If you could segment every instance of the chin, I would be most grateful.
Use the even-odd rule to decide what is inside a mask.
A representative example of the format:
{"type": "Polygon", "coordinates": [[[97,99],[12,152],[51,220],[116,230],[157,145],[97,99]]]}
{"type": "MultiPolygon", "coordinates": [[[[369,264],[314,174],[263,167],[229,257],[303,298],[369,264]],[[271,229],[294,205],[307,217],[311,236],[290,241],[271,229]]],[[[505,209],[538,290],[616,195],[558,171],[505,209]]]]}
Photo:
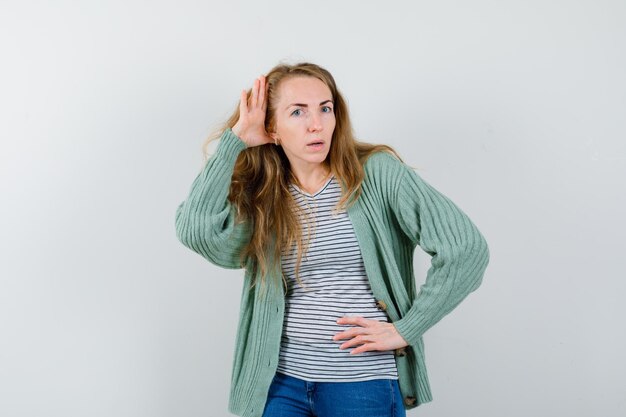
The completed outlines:
{"type": "Polygon", "coordinates": [[[323,154],[317,155],[313,159],[315,162],[322,163],[327,160],[328,156],[328,153],[323,154]]]}

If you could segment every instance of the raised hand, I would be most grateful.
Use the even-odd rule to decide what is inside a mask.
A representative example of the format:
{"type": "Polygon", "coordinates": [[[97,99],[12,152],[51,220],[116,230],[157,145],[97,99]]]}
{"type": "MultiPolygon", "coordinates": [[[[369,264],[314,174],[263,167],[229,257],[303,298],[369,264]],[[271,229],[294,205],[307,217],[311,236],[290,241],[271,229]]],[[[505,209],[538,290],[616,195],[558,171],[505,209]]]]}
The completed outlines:
{"type": "Polygon", "coordinates": [[[233,133],[243,140],[248,147],[257,146],[274,142],[265,129],[265,123],[267,104],[266,94],[267,88],[264,75],[262,75],[255,80],[251,93],[250,99],[247,98],[247,93],[244,89],[241,94],[239,109],[240,114],[237,122],[232,128],[233,133]]]}
{"type": "Polygon", "coordinates": [[[393,350],[407,346],[409,345],[398,332],[393,324],[391,323],[368,319],[356,316],[341,317],[337,321],[338,324],[348,324],[356,326],[338,333],[333,338],[334,341],[340,340],[351,339],[340,345],[340,349],[358,346],[349,353],[356,354],[368,351],[380,351],[393,350]]]}

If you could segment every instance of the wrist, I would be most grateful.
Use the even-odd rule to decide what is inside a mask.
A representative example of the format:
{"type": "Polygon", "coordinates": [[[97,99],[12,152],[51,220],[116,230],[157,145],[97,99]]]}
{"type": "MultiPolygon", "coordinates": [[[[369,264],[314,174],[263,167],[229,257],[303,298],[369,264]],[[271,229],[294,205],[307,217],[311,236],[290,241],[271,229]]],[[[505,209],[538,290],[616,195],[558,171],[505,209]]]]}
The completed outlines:
{"type": "Polygon", "coordinates": [[[233,133],[241,139],[241,129],[237,126],[236,125],[231,128],[231,129],[233,133]]]}
{"type": "Polygon", "coordinates": [[[235,126],[231,128],[232,133],[236,135],[241,141],[245,143],[247,147],[249,146],[247,141],[244,138],[241,129],[237,126],[235,126]]]}

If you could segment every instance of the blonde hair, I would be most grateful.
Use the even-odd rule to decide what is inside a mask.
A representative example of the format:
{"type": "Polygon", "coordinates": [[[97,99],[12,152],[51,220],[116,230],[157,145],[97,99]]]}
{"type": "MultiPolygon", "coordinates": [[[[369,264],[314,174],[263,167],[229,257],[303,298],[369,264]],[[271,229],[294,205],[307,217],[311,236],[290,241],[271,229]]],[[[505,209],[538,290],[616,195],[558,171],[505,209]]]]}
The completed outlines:
{"type": "MultiPolygon", "coordinates": [[[[250,240],[242,250],[240,260],[243,267],[248,257],[253,263],[253,278],[260,267],[261,284],[265,282],[266,272],[271,268],[278,268],[282,250],[291,250],[295,242],[297,246],[296,278],[299,282],[299,271],[302,255],[306,250],[309,241],[303,242],[302,228],[299,219],[303,214],[289,191],[289,183],[298,181],[290,170],[289,160],[280,146],[267,144],[244,149],[239,155],[234,168],[228,199],[236,208],[238,222],[250,222],[253,228],[250,240]],[[269,264],[270,254],[273,262],[269,264]]],[[[304,62],[291,65],[281,63],[270,70],[266,76],[268,102],[265,126],[267,133],[275,130],[277,101],[280,82],[293,77],[314,77],[325,83],[332,93],[336,123],[328,156],[325,161],[341,186],[342,195],[335,209],[346,209],[358,199],[364,177],[363,165],[369,156],[378,151],[386,151],[401,159],[394,149],[385,144],[373,144],[357,141],[354,136],[345,100],[337,88],[333,77],[326,69],[312,63],[304,62]]],[[[219,138],[225,130],[234,126],[240,117],[238,105],[230,118],[204,143],[203,148],[206,158],[208,143],[219,138]]],[[[287,285],[285,278],[281,272],[283,283],[287,285]]],[[[307,220],[309,233],[312,228],[307,220]]],[[[248,92],[248,99],[251,94],[251,88],[248,92]]]]}

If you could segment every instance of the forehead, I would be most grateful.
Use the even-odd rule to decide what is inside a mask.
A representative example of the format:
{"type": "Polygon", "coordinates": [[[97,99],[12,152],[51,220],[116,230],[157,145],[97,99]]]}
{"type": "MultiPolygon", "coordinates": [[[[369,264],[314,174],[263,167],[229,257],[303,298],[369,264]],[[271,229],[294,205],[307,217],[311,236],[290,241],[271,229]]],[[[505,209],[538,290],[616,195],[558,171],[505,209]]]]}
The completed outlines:
{"type": "Polygon", "coordinates": [[[310,101],[319,103],[324,100],[332,100],[332,94],[328,86],[322,81],[315,77],[303,76],[297,76],[284,79],[279,85],[279,101],[289,101],[296,100],[299,102],[303,102],[310,101]]]}

